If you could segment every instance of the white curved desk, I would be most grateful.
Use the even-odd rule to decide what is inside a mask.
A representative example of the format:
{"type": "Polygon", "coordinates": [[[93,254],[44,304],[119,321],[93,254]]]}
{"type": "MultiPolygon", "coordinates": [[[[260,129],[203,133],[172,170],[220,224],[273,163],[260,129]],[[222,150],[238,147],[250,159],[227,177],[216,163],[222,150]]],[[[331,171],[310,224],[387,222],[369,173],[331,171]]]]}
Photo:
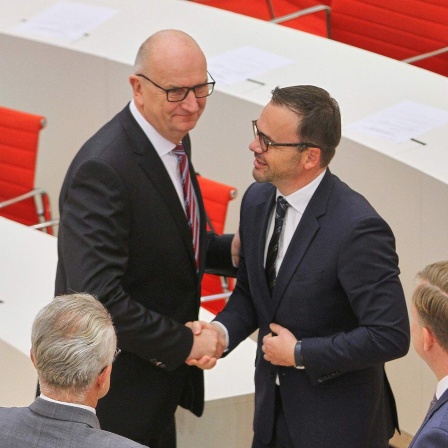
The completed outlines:
{"type": "MultiPolygon", "coordinates": [[[[0,370],[1,374],[0,389],[0,406],[27,406],[32,402],[36,392],[37,376],[29,358],[31,327],[36,313],[52,299],[54,292],[54,282],[57,260],[57,238],[0,217],[0,273],[0,370]]],[[[195,446],[200,439],[213,444],[205,445],[219,447],[213,441],[218,437],[223,443],[222,447],[250,445],[254,387],[253,380],[256,343],[248,338],[233,352],[227,357],[219,361],[218,365],[212,370],[205,372],[205,412],[200,420],[187,411],[179,409],[177,420],[179,447],[184,448],[195,446]],[[230,437],[227,433],[229,427],[233,428],[230,437]],[[233,439],[235,443],[227,444],[233,439]]],[[[209,321],[213,318],[212,314],[201,308],[200,318],[209,321]]]]}
{"type": "MultiPolygon", "coordinates": [[[[61,183],[68,165],[81,144],[128,102],[131,93],[127,80],[138,46],[150,34],[162,28],[180,28],[191,34],[200,44],[209,58],[226,51],[248,45],[292,59],[293,63],[256,77],[264,86],[244,81],[228,86],[217,86],[198,127],[192,133],[195,167],[203,175],[236,186],[241,194],[230,205],[227,229],[233,232],[238,224],[238,207],[244,191],[251,181],[252,157],[247,147],[252,138],[250,120],[256,118],[269,99],[271,90],[277,85],[314,84],[327,89],[340,103],[344,126],[401,101],[407,100],[447,109],[448,78],[361,50],[294,30],[185,1],[173,0],[134,0],[130,3],[119,0],[78,0],[82,3],[111,7],[119,10],[115,16],[86,36],[70,44],[14,32],[15,26],[53,4],[57,0],[16,0],[13,7],[5,0],[0,0],[3,13],[0,19],[1,77],[0,101],[3,105],[45,114],[49,124],[43,132],[38,163],[37,183],[49,191],[55,206],[61,183]]],[[[395,233],[406,296],[410,298],[416,272],[429,262],[448,257],[448,245],[446,234],[448,191],[448,124],[415,137],[428,144],[423,146],[411,141],[398,144],[344,129],[342,141],[330,168],[350,185],[365,195],[390,224],[395,233]]],[[[397,401],[402,429],[413,434],[422,420],[437,380],[412,350],[406,358],[388,364],[387,368],[397,401]]]]}

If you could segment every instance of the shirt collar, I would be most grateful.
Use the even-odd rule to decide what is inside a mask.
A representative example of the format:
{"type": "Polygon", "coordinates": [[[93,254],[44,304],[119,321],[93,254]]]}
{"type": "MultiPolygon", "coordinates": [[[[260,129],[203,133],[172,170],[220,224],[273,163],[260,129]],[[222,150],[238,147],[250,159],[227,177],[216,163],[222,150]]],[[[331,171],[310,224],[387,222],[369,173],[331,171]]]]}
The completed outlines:
{"type": "Polygon", "coordinates": [[[438,382],[437,387],[436,394],[436,398],[439,399],[448,388],[448,375],[447,375],[438,382]]]}
{"type": "Polygon", "coordinates": [[[96,414],[96,412],[95,408],[86,405],[71,403],[59,401],[48,397],[41,393],[40,394],[40,398],[47,401],[67,406],[69,406],[81,408],[87,410],[96,414]]]}
{"type": "Polygon", "coordinates": [[[130,111],[133,116],[145,134],[151,142],[159,156],[162,157],[170,152],[174,149],[175,145],[160,134],[156,130],[143,116],[140,112],[135,104],[134,100],[132,100],[129,105],[130,111]]]}
{"type": "MultiPolygon", "coordinates": [[[[301,214],[303,214],[309,202],[317,189],[323,178],[327,170],[325,170],[311,182],[304,187],[287,196],[283,196],[293,208],[301,214]]],[[[282,194],[277,190],[276,195],[276,199],[282,194]]]]}

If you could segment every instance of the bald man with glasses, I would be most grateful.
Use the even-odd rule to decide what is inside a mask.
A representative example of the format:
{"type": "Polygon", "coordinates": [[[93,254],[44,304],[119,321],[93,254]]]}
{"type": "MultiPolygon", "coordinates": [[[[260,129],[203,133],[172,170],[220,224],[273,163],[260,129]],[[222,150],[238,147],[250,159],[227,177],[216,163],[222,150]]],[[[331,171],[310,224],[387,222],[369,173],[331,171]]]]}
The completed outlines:
{"type": "Polygon", "coordinates": [[[69,168],[60,195],[59,259],[56,282],[56,294],[75,290],[91,292],[107,307],[113,318],[122,352],[115,365],[111,378],[111,391],[98,407],[97,412],[102,427],[154,448],[172,448],[176,447],[175,412],[179,404],[200,417],[204,404],[203,372],[185,362],[197,358],[219,356],[222,351],[216,332],[196,336],[184,323],[197,319],[200,303],[200,283],[206,266],[234,276],[231,254],[232,235],[219,236],[206,232],[206,220],[202,199],[191,161],[189,132],[195,127],[205,108],[208,96],[212,94],[215,82],[208,72],[205,55],[192,37],[179,30],[163,30],[153,35],[142,44],[137,55],[133,73],[129,78],[133,94],[133,100],[82,147],[69,168]]]}

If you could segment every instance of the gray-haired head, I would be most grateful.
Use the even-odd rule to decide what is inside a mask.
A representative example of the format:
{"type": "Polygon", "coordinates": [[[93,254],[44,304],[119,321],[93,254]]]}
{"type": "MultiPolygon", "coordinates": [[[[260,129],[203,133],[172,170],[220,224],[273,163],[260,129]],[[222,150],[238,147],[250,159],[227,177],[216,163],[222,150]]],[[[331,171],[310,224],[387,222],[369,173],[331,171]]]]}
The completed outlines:
{"type": "Polygon", "coordinates": [[[76,397],[81,401],[88,390],[94,383],[104,367],[112,363],[116,346],[116,336],[110,315],[102,304],[91,295],[80,293],[56,297],[36,315],[32,329],[32,346],[31,350],[38,375],[41,389],[44,394],[55,393],[64,393],[76,397]]]}

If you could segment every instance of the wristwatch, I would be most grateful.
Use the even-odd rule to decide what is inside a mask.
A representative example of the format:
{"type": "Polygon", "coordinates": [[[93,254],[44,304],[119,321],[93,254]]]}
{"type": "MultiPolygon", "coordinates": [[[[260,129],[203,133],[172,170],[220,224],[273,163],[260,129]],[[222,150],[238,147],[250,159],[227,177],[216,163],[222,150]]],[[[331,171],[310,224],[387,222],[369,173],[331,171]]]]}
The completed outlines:
{"type": "Polygon", "coordinates": [[[299,369],[305,369],[305,365],[304,367],[301,351],[301,345],[302,341],[298,340],[296,343],[294,351],[294,355],[295,363],[294,368],[299,369]]]}

